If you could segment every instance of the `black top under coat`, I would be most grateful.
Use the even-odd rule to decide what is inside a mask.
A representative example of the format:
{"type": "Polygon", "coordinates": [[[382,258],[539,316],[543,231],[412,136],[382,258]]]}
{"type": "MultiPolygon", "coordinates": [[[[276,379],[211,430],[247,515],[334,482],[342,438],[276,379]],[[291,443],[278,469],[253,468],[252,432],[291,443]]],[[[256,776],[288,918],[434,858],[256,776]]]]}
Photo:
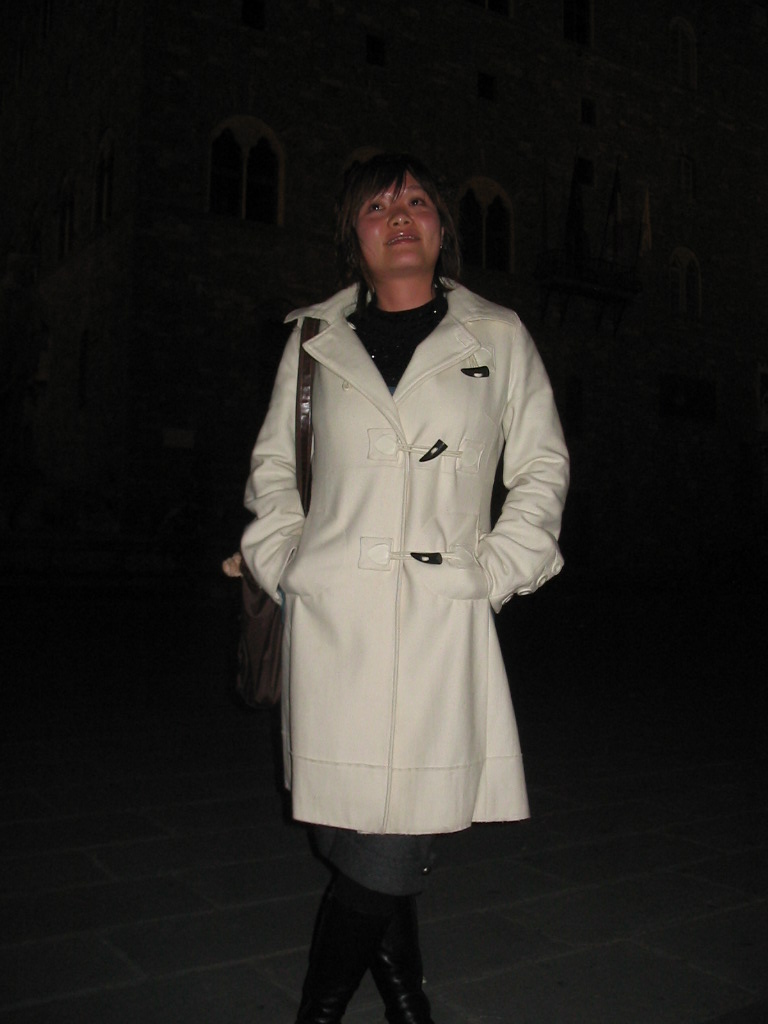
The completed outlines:
{"type": "Polygon", "coordinates": [[[414,309],[391,312],[380,310],[373,300],[362,315],[354,314],[349,317],[349,323],[356,331],[372,358],[389,388],[394,390],[419,343],[431,334],[447,313],[448,305],[445,295],[441,293],[427,303],[414,309]]]}

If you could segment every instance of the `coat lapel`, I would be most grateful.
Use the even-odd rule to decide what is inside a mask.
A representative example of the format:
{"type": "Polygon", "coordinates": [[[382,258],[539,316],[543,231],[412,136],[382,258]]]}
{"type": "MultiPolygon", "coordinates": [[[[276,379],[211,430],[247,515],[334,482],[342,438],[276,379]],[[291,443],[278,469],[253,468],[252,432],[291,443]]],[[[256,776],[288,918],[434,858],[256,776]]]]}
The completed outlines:
{"type": "Polygon", "coordinates": [[[419,345],[398,384],[394,397],[396,402],[400,402],[404,397],[431,377],[449,367],[465,360],[481,346],[476,338],[458,321],[449,312],[433,332],[419,345]]]}
{"type": "Polygon", "coordinates": [[[466,359],[481,346],[460,320],[465,310],[467,291],[456,285],[449,294],[449,312],[433,333],[418,346],[395,391],[392,395],[356,333],[345,320],[344,312],[352,310],[355,290],[353,285],[325,303],[295,311],[287,319],[310,315],[329,320],[329,325],[305,345],[306,350],[321,364],[357,389],[384,415],[400,436],[404,436],[397,405],[403,398],[437,373],[466,359]]]}
{"type": "Polygon", "coordinates": [[[336,321],[305,344],[305,348],[317,361],[361,393],[386,417],[398,434],[403,435],[402,425],[392,395],[367,351],[355,332],[342,318],[336,321]]]}

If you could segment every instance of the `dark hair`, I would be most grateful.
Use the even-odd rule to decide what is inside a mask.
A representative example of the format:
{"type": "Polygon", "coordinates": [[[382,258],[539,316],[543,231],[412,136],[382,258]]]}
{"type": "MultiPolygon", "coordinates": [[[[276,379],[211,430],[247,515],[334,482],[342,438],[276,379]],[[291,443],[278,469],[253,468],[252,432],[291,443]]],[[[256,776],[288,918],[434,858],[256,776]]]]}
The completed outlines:
{"type": "Polygon", "coordinates": [[[451,214],[441,194],[435,177],[421,161],[408,153],[382,153],[374,156],[362,163],[356,162],[347,169],[337,205],[337,219],[335,239],[342,281],[346,284],[358,283],[358,310],[362,311],[369,286],[355,226],[359,212],[365,202],[394,184],[395,195],[401,191],[408,173],[418,181],[437,209],[443,231],[443,239],[434,274],[434,286],[440,293],[447,289],[446,278],[457,280],[460,276],[461,264],[458,236],[451,214]]]}

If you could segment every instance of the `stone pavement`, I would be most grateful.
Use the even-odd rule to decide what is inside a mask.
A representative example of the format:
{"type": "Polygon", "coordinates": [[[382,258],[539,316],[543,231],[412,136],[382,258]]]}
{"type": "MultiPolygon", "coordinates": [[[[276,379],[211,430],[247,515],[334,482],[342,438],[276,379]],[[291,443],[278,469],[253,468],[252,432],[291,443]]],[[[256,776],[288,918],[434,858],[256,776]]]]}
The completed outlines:
{"type": "MultiPolygon", "coordinates": [[[[427,989],[437,1024],[760,1024],[768,1022],[768,804],[759,698],[764,686],[764,601],[740,592],[697,598],[569,593],[555,581],[499,618],[524,745],[533,817],[526,823],[480,826],[442,841],[439,864],[420,903],[427,989]]],[[[275,776],[274,715],[242,710],[228,694],[236,629],[233,593],[212,582],[210,592],[180,600],[174,593],[66,588],[46,597],[30,589],[5,590],[1,607],[9,635],[3,654],[2,780],[0,784],[0,1024],[292,1024],[325,869],[311,856],[302,827],[289,823],[275,776]]],[[[367,978],[344,1019],[349,1024],[380,1024],[378,995],[367,978]]]]}

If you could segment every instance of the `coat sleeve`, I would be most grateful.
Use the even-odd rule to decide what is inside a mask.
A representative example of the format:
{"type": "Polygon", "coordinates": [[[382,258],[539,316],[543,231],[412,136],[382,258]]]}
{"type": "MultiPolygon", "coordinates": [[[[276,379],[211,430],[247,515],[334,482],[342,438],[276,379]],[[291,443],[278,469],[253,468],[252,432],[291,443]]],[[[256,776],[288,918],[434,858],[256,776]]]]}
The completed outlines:
{"type": "Polygon", "coordinates": [[[492,530],[479,539],[478,557],[489,578],[491,604],[496,612],[515,594],[530,594],[562,569],[563,559],[557,543],[569,479],[569,459],[548,376],[532,339],[523,325],[519,324],[513,330],[511,362],[507,399],[503,420],[505,443],[502,461],[503,482],[507,492],[499,517],[492,530]]]}
{"type": "Polygon", "coordinates": [[[277,603],[282,603],[278,585],[285,569],[297,549],[305,518],[296,481],[295,448],[295,407],[299,346],[299,330],[297,326],[289,338],[278,369],[266,417],[253,449],[244,502],[245,506],[255,517],[244,533],[241,542],[241,550],[247,565],[260,585],[277,603]]]}

